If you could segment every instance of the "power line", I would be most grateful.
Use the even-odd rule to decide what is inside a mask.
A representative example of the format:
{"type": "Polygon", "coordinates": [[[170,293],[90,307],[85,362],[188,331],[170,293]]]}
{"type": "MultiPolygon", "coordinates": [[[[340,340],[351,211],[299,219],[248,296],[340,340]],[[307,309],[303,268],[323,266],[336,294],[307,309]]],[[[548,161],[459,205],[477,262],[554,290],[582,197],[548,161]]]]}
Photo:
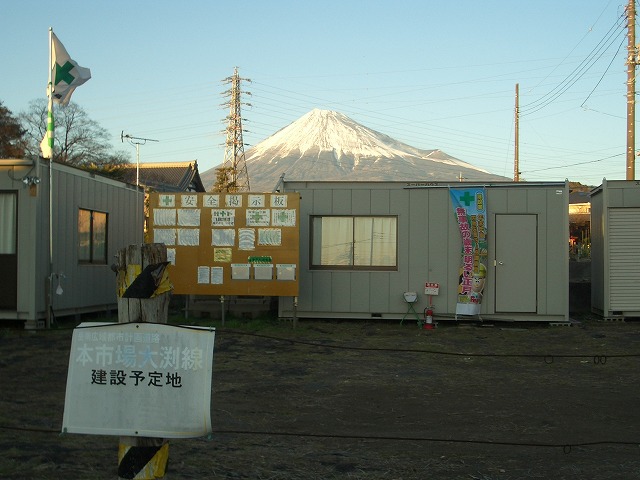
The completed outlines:
{"type": "Polygon", "coordinates": [[[582,165],[596,163],[606,160],[626,155],[623,153],[614,155],[595,160],[570,164],[545,168],[535,170],[531,170],[522,173],[533,173],[537,172],[569,167],[582,165]]]}
{"type": "Polygon", "coordinates": [[[617,56],[623,44],[624,44],[625,39],[624,36],[619,45],[615,55],[612,58],[605,71],[594,87],[589,94],[582,103],[581,106],[582,108],[584,105],[594,92],[600,84],[613,63],[613,62],[617,56]]]}
{"type": "MultiPolygon", "coordinates": [[[[591,26],[585,33],[583,36],[569,53],[565,56],[563,60],[552,69],[547,76],[546,76],[535,86],[531,90],[535,89],[541,84],[555,71],[566,61],[577,48],[592,31],[594,26],[591,26]]],[[[610,0],[598,17],[595,21],[593,25],[597,24],[597,23],[608,8],[611,1],[610,0]]]]}
{"type": "Polygon", "coordinates": [[[584,76],[584,75],[604,54],[619,34],[623,31],[624,25],[621,19],[625,17],[620,16],[609,30],[596,46],[574,70],[561,82],[543,96],[528,104],[523,105],[520,109],[522,115],[530,115],[544,108],[555,101],[584,76]]]}

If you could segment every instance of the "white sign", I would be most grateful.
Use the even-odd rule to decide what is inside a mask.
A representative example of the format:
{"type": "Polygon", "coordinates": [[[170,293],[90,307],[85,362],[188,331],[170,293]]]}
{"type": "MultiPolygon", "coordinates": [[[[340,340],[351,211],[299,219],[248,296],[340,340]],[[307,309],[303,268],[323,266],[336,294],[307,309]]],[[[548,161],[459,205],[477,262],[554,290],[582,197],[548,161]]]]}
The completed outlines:
{"type": "Polygon", "coordinates": [[[439,293],[439,284],[437,283],[430,282],[426,282],[425,285],[424,295],[438,295],[439,293]]]}
{"type": "Polygon", "coordinates": [[[201,327],[186,327],[149,323],[83,323],[74,329],[69,362],[62,431],[67,433],[170,438],[188,438],[208,435],[212,430],[210,417],[212,368],[215,330],[201,327]]]}

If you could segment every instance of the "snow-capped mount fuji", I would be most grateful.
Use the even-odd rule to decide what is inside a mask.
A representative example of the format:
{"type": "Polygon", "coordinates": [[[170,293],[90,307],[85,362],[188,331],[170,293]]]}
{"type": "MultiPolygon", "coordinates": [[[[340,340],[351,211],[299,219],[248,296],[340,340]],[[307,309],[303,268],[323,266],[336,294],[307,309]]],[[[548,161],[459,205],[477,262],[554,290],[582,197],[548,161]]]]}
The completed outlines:
{"type": "MultiPolygon", "coordinates": [[[[272,191],[283,173],[286,180],[305,181],[410,181],[414,182],[457,181],[462,177],[467,181],[508,181],[506,177],[495,175],[450,156],[439,150],[422,150],[410,146],[360,124],[340,112],[315,109],[248,150],[245,156],[251,191],[272,191]]],[[[201,174],[207,188],[215,178],[215,168],[201,174]]]]}
{"type": "Polygon", "coordinates": [[[308,156],[316,156],[320,152],[331,152],[334,156],[338,166],[342,157],[355,157],[357,166],[357,159],[363,157],[387,158],[402,157],[410,151],[414,155],[419,151],[408,146],[397,142],[392,138],[363,126],[341,113],[333,111],[315,109],[259,144],[251,151],[252,157],[258,157],[263,160],[267,157],[280,158],[298,154],[302,157],[308,156]]]}

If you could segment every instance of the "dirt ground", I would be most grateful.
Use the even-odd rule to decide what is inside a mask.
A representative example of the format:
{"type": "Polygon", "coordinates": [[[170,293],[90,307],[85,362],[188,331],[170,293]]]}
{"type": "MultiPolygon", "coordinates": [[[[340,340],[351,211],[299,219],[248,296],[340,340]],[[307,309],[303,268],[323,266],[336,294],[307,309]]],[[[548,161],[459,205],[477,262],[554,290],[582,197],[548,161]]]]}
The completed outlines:
{"type": "MultiPolygon", "coordinates": [[[[295,330],[287,323],[262,324],[258,327],[226,325],[217,329],[214,359],[212,406],[213,436],[209,439],[171,440],[167,479],[463,479],[467,480],[564,479],[640,479],[640,381],[640,322],[608,323],[585,318],[570,327],[495,323],[441,323],[436,330],[422,330],[413,322],[338,322],[301,320],[295,330]]],[[[60,435],[72,324],[54,330],[33,332],[0,328],[0,474],[1,479],[116,479],[118,438],[86,435],[60,435]]]]}

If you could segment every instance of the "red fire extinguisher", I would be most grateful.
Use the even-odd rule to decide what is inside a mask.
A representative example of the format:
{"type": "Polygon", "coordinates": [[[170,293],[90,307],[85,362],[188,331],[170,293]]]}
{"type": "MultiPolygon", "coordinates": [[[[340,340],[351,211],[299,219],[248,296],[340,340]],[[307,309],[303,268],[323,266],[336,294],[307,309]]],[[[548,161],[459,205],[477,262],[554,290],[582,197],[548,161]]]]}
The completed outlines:
{"type": "Polygon", "coordinates": [[[424,328],[427,329],[433,329],[434,325],[433,324],[433,306],[429,305],[425,310],[425,323],[424,328]]]}

